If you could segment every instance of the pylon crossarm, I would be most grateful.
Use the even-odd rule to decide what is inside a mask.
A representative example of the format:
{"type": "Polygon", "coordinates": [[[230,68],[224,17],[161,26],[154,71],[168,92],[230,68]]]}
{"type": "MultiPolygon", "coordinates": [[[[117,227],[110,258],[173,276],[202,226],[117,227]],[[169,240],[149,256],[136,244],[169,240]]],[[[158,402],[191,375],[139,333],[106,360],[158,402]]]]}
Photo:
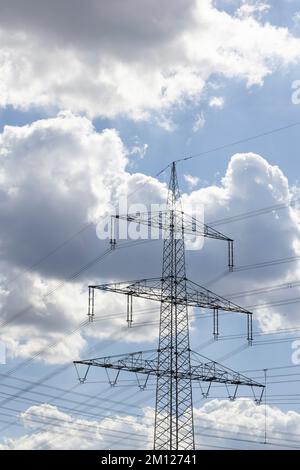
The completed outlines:
{"type": "MultiPolygon", "coordinates": [[[[146,226],[155,228],[163,231],[164,232],[170,229],[170,210],[166,210],[162,211],[157,211],[132,213],[121,215],[119,214],[111,216],[113,220],[122,220],[131,223],[141,224],[146,226]]],[[[231,238],[202,222],[195,217],[177,210],[173,210],[174,217],[178,216],[181,221],[183,217],[183,228],[185,234],[227,241],[233,241],[231,238]]],[[[176,233],[181,234],[182,232],[182,225],[177,225],[175,224],[173,228],[176,233]]]]}
{"type": "Polygon", "coordinates": [[[111,216],[111,248],[115,247],[118,234],[115,223],[120,221],[124,221],[128,223],[134,223],[138,225],[143,225],[148,227],[148,236],[155,239],[170,237],[171,231],[176,238],[182,238],[186,235],[196,237],[200,237],[226,241],[228,244],[228,263],[229,271],[233,271],[234,264],[233,257],[233,239],[197,219],[197,218],[172,207],[168,210],[160,211],[143,212],[121,215],[119,214],[111,216]],[[172,218],[172,224],[169,223],[172,218]]]}
{"type": "Polygon", "coordinates": [[[108,358],[98,358],[100,359],[95,359],[78,361],[76,364],[83,364],[89,366],[93,366],[100,367],[108,369],[121,370],[143,374],[158,375],[157,370],[157,361],[135,360],[129,360],[128,362],[124,359],[113,362],[108,361],[108,358]]]}
{"type": "Polygon", "coordinates": [[[161,286],[162,278],[150,278],[148,279],[135,280],[131,281],[126,281],[118,283],[111,283],[99,285],[89,286],[90,288],[95,289],[111,292],[130,295],[137,297],[145,298],[151,300],[161,301],[161,286]]]}
{"type": "MultiPolygon", "coordinates": [[[[127,295],[127,323],[130,328],[133,322],[132,313],[132,298],[135,297],[159,302],[163,304],[172,304],[176,300],[176,304],[180,306],[208,309],[213,310],[213,333],[216,340],[219,336],[219,324],[218,320],[219,310],[230,312],[245,314],[247,315],[247,339],[250,345],[253,341],[252,320],[252,312],[222,297],[192,281],[189,280],[184,277],[179,281],[184,283],[184,289],[177,289],[176,294],[176,299],[174,296],[175,292],[170,289],[162,289],[162,285],[168,285],[174,282],[173,276],[165,276],[161,278],[153,278],[115,283],[89,286],[89,292],[97,290],[122,294],[127,295]]],[[[94,306],[89,304],[89,318],[91,321],[94,317],[94,306]]],[[[92,297],[94,303],[94,294],[92,297]]]]}
{"type": "Polygon", "coordinates": [[[252,315],[252,313],[246,309],[234,303],[196,283],[188,279],[187,279],[186,283],[187,287],[187,300],[189,306],[206,308],[207,309],[217,309],[227,311],[252,315]]]}
{"type": "Polygon", "coordinates": [[[194,351],[191,351],[191,371],[194,381],[194,375],[196,381],[198,374],[200,380],[204,382],[217,382],[226,384],[239,385],[244,385],[252,387],[256,387],[264,389],[265,385],[253,380],[246,376],[229,368],[198,353],[194,351]],[[194,362],[197,361],[197,364],[194,362]]]}
{"type": "Polygon", "coordinates": [[[225,235],[206,224],[200,221],[195,217],[191,216],[184,212],[184,233],[207,238],[216,239],[226,241],[234,241],[226,235],[225,235]]]}
{"type": "Polygon", "coordinates": [[[188,214],[184,214],[184,233],[190,235],[197,236],[201,236],[205,238],[214,239],[219,240],[226,241],[228,245],[228,263],[229,271],[232,272],[234,267],[234,253],[233,255],[234,250],[233,248],[234,240],[226,235],[216,230],[210,226],[201,222],[197,218],[193,217],[188,214]]]}
{"type": "Polygon", "coordinates": [[[248,378],[237,372],[232,372],[224,370],[218,364],[218,367],[215,363],[213,368],[208,364],[199,364],[201,365],[191,366],[191,380],[200,380],[203,382],[213,382],[226,384],[241,385],[260,387],[264,387],[263,385],[248,378]]]}
{"type": "MultiPolygon", "coordinates": [[[[222,297],[190,280],[186,279],[187,292],[177,293],[176,299],[176,303],[180,305],[186,305],[192,307],[197,307],[207,309],[217,309],[227,311],[252,315],[252,312],[222,297]]],[[[170,303],[174,302],[174,298],[170,295],[169,291],[163,292],[162,293],[161,286],[162,281],[167,281],[170,277],[163,278],[153,278],[131,281],[126,281],[118,283],[113,283],[89,286],[92,289],[96,289],[104,291],[130,295],[144,299],[170,303]]]]}
{"type": "Polygon", "coordinates": [[[143,374],[149,376],[171,377],[179,379],[189,379],[193,381],[211,382],[225,384],[240,385],[263,388],[263,385],[235,371],[196,353],[191,352],[192,358],[195,354],[197,357],[197,364],[192,360],[190,368],[182,369],[178,369],[176,372],[171,370],[159,370],[157,366],[157,360],[153,358],[153,353],[157,353],[157,351],[151,350],[149,351],[113,356],[83,360],[74,362],[75,366],[78,364],[86,365],[89,369],[92,366],[121,371],[133,372],[137,374],[143,374]],[[149,355],[149,359],[144,357],[149,355]],[[199,362],[198,358],[202,359],[199,362]]]}
{"type": "Polygon", "coordinates": [[[74,362],[76,369],[78,364],[87,366],[87,371],[84,375],[84,380],[86,379],[88,371],[91,366],[104,368],[108,370],[110,369],[119,371],[123,370],[142,374],[151,375],[157,375],[157,359],[152,359],[153,353],[157,354],[157,350],[148,350],[150,351],[139,352],[141,351],[128,354],[119,355],[75,361],[74,362]],[[145,355],[149,355],[149,358],[145,359],[144,358],[145,355]]]}

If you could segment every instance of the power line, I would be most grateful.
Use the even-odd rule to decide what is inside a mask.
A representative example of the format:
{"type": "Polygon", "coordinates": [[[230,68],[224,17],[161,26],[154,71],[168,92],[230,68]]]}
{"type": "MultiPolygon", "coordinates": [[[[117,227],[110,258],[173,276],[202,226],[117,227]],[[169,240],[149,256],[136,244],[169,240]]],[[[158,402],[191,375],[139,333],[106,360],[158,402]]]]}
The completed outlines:
{"type": "MultiPolygon", "coordinates": [[[[55,369],[52,373],[48,374],[41,379],[37,382],[30,383],[27,387],[21,390],[16,394],[10,398],[0,401],[0,407],[13,400],[34,389],[35,387],[40,386],[46,381],[54,377],[67,370],[71,365],[67,364],[59,367],[55,369]]],[[[118,341],[119,338],[112,338],[109,344],[101,347],[101,349],[108,347],[106,346],[111,346],[114,342],[118,341]]],[[[65,391],[62,392],[61,396],[71,391],[75,388],[79,386],[78,383],[67,392],[65,391]]],[[[127,331],[127,326],[121,329],[120,335],[122,335],[122,331],[127,331]]],[[[7,374],[0,374],[8,377],[9,377],[9,373],[7,374]]],[[[96,344],[90,351],[96,348],[96,344]]],[[[0,431],[2,431],[7,428],[2,428],[0,431]]],[[[111,398],[111,392],[110,395],[111,398]]]]}
{"type": "Polygon", "coordinates": [[[233,270],[234,272],[247,271],[245,270],[257,269],[276,265],[281,264],[288,263],[300,260],[300,256],[293,256],[291,257],[290,257],[275,259],[258,263],[234,267],[233,270]]]}
{"type": "MultiPolygon", "coordinates": [[[[89,268],[90,266],[88,262],[88,266],[86,265],[83,266],[83,270],[85,270],[89,268]]],[[[82,271],[81,269],[80,271],[79,271],[75,273],[76,277],[80,275],[82,271]]],[[[191,158],[195,158],[195,156],[193,157],[188,157],[191,158]]],[[[51,293],[53,292],[49,293],[49,296],[51,293]]],[[[257,135],[256,138],[258,137],[257,135]]],[[[282,130],[281,128],[280,130],[282,130]]],[[[254,138],[253,136],[252,138],[254,138]]]]}
{"type": "MultiPolygon", "coordinates": [[[[156,240],[151,239],[149,240],[141,240],[130,242],[123,245],[118,245],[114,250],[108,249],[101,254],[91,260],[69,276],[67,279],[61,282],[55,287],[46,292],[41,298],[43,300],[52,295],[58,290],[64,286],[65,286],[67,282],[73,281],[78,278],[81,274],[100,262],[110,254],[116,251],[121,249],[139,245],[144,243],[156,241],[156,240]]],[[[1,323],[0,327],[5,327],[17,318],[18,318],[33,308],[33,305],[29,305],[23,309],[10,317],[9,319],[1,323]]]]}
{"type": "MultiPolygon", "coordinates": [[[[78,428],[82,429],[90,428],[99,429],[103,429],[107,432],[113,432],[123,434],[125,431],[117,430],[111,430],[110,428],[106,428],[102,425],[100,425],[93,423],[77,423],[72,423],[72,428],[78,429],[78,428]]],[[[63,423],[70,424],[70,420],[64,420],[63,418],[53,417],[46,417],[48,421],[46,423],[44,419],[40,422],[45,427],[50,424],[51,425],[57,427],[58,423],[63,423]]],[[[40,420],[33,418],[36,414],[32,412],[29,419],[35,422],[39,422],[40,420]]],[[[275,431],[276,435],[280,434],[293,435],[293,433],[286,433],[279,431],[275,431]]],[[[206,426],[205,427],[197,426],[196,430],[197,429],[214,429],[206,426]]],[[[281,438],[274,437],[271,439],[276,440],[282,442],[286,441],[281,438]]],[[[253,437],[253,435],[248,433],[241,433],[239,430],[239,434],[253,437]]],[[[277,445],[285,447],[284,444],[275,443],[268,442],[272,445],[277,445]]],[[[114,420],[126,423],[126,420],[114,418],[114,420]]],[[[131,436],[137,434],[130,431],[126,434],[131,436]]],[[[249,427],[251,430],[251,426],[243,426],[239,425],[239,427],[243,427],[249,430],[249,427]]],[[[226,428],[221,430],[216,430],[219,432],[226,432],[226,428]]],[[[204,421],[211,422],[208,418],[203,418],[204,421]]],[[[226,436],[230,440],[235,439],[230,436],[226,436]]],[[[259,444],[259,442],[255,441],[251,441],[251,443],[259,444]]],[[[292,441],[289,437],[289,442],[300,442],[298,441],[292,441]]],[[[150,426],[143,424],[146,428],[150,426]]],[[[298,434],[294,433],[294,435],[298,437],[298,434]]],[[[218,436],[214,435],[213,438],[218,436]]],[[[86,413],[82,414],[86,416],[86,413]]],[[[110,419],[109,415],[107,418],[110,419]]],[[[243,440],[238,439],[242,442],[243,440]]],[[[9,417],[11,415],[6,415],[9,417]]],[[[63,424],[58,424],[61,426],[63,424]]],[[[84,430],[83,434],[86,432],[84,430]]],[[[232,430],[229,431],[232,432],[232,430]]],[[[138,435],[141,436],[141,434],[138,435]]]]}
{"type": "MultiPolygon", "coordinates": [[[[23,273],[16,276],[8,281],[8,284],[16,280],[39,265],[50,257],[91,226],[108,217],[109,216],[101,216],[96,219],[84,224],[76,231],[35,262],[28,267],[23,273]]],[[[300,125],[300,122],[296,122],[289,125],[278,128],[253,136],[226,144],[197,154],[175,160],[175,162],[180,162],[196,158],[242,143],[257,139],[258,138],[269,135],[295,127],[300,125]]],[[[273,210],[278,210],[289,207],[290,204],[278,204],[275,205],[241,214],[231,217],[212,222],[210,225],[218,225],[238,220],[256,215],[260,215],[262,213],[266,213],[273,210]]],[[[167,170],[171,166],[172,162],[171,161],[168,165],[156,173],[152,178],[157,178],[167,170]]],[[[146,182],[128,194],[127,198],[131,197],[146,186],[147,182],[146,182]]],[[[299,201],[299,197],[293,201],[295,201],[299,201]]]]}
{"type": "MultiPolygon", "coordinates": [[[[199,153],[177,159],[176,158],[175,163],[177,163],[190,160],[195,158],[199,158],[215,152],[221,150],[222,150],[244,143],[248,142],[267,136],[286,130],[296,127],[300,125],[300,121],[299,121],[284,126],[272,129],[268,131],[238,140],[216,147],[210,149],[199,153]]],[[[172,164],[170,162],[169,166],[172,164]]]]}
{"type": "Polygon", "coordinates": [[[300,198],[295,198],[290,201],[286,203],[277,204],[242,213],[229,217],[210,222],[209,221],[208,225],[214,227],[243,220],[262,215],[272,212],[289,208],[299,202],[300,198]]]}
{"type": "MultiPolygon", "coordinates": [[[[15,281],[41,264],[65,246],[91,226],[95,225],[101,221],[109,217],[110,216],[101,216],[89,222],[84,224],[76,231],[64,240],[43,256],[33,263],[23,272],[12,278],[6,282],[6,286],[15,281]]],[[[127,194],[127,199],[128,199],[141,190],[149,183],[146,181],[136,189],[132,191],[127,194]]],[[[151,177],[156,178],[162,174],[168,167],[169,165],[151,177]]]]}
{"type": "Polygon", "coordinates": [[[230,299],[234,299],[242,297],[268,293],[280,290],[285,290],[283,289],[289,290],[293,288],[298,287],[300,286],[300,281],[298,280],[294,280],[292,281],[280,284],[267,286],[255,289],[240,291],[229,294],[225,294],[226,297],[230,299]]]}

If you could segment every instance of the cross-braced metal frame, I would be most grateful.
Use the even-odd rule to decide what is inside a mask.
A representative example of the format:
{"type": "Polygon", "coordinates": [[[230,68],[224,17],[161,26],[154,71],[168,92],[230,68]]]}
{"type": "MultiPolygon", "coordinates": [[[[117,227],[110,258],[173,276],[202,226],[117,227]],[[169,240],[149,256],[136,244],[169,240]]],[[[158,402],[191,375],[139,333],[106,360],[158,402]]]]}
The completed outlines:
{"type": "MultiPolygon", "coordinates": [[[[117,371],[117,377],[109,383],[115,385],[120,372],[124,370],[138,374],[146,375],[146,381],[139,387],[144,389],[150,376],[156,375],[156,395],[154,441],[154,449],[159,450],[195,449],[193,414],[192,381],[209,382],[217,382],[235,386],[235,391],[228,398],[235,399],[239,385],[251,386],[252,390],[257,386],[261,391],[259,398],[254,397],[257,403],[261,401],[264,386],[246,377],[202,356],[197,355],[196,362],[190,359],[196,355],[190,349],[188,306],[213,309],[213,333],[216,339],[219,335],[218,318],[219,309],[247,315],[247,342],[252,343],[252,313],[241,307],[188,280],[186,276],[185,251],[185,233],[228,241],[228,260],[229,270],[233,270],[233,240],[208,226],[197,221],[193,218],[185,215],[182,210],[175,163],[172,166],[166,211],[153,214],[131,214],[114,216],[115,220],[124,220],[158,228],[164,230],[162,278],[156,278],[120,283],[89,286],[89,319],[94,320],[94,294],[96,289],[109,292],[127,294],[127,322],[130,327],[132,323],[132,298],[137,297],[160,301],[159,345],[157,351],[132,353],[119,356],[75,361],[75,365],[80,364],[87,366],[85,376],[79,380],[84,381],[91,366],[103,367],[107,371],[112,369],[117,371]]],[[[115,246],[116,240],[112,236],[111,247],[115,246]]],[[[208,392],[202,395],[207,396],[208,392]]]]}
{"type": "Polygon", "coordinates": [[[184,236],[184,226],[182,212],[180,205],[180,197],[175,167],[173,164],[167,205],[168,213],[167,228],[168,232],[164,238],[163,263],[161,289],[162,301],[165,296],[169,297],[169,302],[161,301],[158,356],[155,419],[154,449],[194,449],[193,414],[190,351],[189,329],[187,300],[181,303],[177,302],[177,297],[187,299],[184,236]],[[179,378],[179,371],[187,372],[184,378],[179,378]],[[168,375],[167,371],[174,372],[168,375]]]}

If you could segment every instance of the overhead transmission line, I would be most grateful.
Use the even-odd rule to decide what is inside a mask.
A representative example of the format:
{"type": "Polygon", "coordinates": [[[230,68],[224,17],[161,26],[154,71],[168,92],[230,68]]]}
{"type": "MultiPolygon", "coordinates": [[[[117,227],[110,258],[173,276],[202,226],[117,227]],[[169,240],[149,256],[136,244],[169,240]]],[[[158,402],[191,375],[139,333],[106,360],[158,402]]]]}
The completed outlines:
{"type": "MultiPolygon", "coordinates": [[[[293,128],[300,126],[300,120],[287,125],[272,129],[268,131],[237,140],[194,154],[175,159],[175,163],[177,163],[205,156],[212,153],[222,150],[244,143],[248,142],[293,128]]],[[[94,225],[107,216],[101,216],[89,222],[84,224],[76,231],[35,262],[29,266],[25,272],[27,272],[36,267],[66,245],[89,227],[94,225]]],[[[144,183],[128,194],[127,197],[129,198],[138,192],[149,183],[144,181],[144,183]]],[[[151,177],[157,178],[167,170],[173,162],[171,162],[151,177]]],[[[214,225],[223,223],[227,223],[228,219],[224,219],[211,223],[214,225]]],[[[19,278],[21,274],[19,274],[7,282],[12,282],[19,278]]],[[[251,211],[252,212],[266,211],[271,208],[263,208],[256,211],[251,211]]],[[[241,215],[233,216],[233,218],[243,216],[243,214],[239,214],[241,215]]],[[[279,206],[287,206],[285,205],[277,205],[277,208],[284,208],[279,206]]],[[[250,212],[247,214],[250,215],[250,212]]]]}
{"type": "MultiPolygon", "coordinates": [[[[189,157],[188,159],[197,157],[195,156],[193,157],[189,157]]],[[[283,130],[281,129],[277,129],[277,131],[279,130],[283,130]]],[[[185,157],[184,161],[186,159],[185,157]]],[[[275,132],[274,130],[273,132],[275,132]]],[[[265,133],[264,135],[266,135],[265,133]]],[[[256,137],[257,137],[257,136],[256,135],[256,137]]],[[[198,156],[199,156],[199,155],[198,154],[198,156]]]]}
{"type": "MultiPolygon", "coordinates": [[[[198,153],[179,158],[174,162],[177,163],[182,162],[197,158],[203,157],[212,153],[232,147],[240,144],[249,142],[264,137],[287,130],[293,128],[300,126],[300,121],[296,121],[287,125],[276,128],[244,138],[221,145],[198,153]]],[[[169,166],[172,164],[170,162],[169,166]]]]}

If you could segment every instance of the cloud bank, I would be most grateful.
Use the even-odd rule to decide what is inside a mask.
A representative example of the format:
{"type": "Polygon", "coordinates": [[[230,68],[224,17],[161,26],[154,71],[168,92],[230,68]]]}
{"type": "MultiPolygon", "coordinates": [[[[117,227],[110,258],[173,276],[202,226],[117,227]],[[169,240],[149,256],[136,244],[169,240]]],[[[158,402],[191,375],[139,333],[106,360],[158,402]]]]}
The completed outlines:
{"type": "MultiPolygon", "coordinates": [[[[125,322],[126,304],[122,296],[98,294],[96,315],[100,321],[85,331],[77,333],[79,339],[62,341],[66,333],[75,330],[86,318],[87,284],[160,276],[161,266],[161,242],[151,242],[125,250],[118,250],[100,263],[89,264],[110,247],[107,240],[102,241],[97,238],[97,219],[101,214],[110,212],[120,196],[128,191],[131,195],[130,202],[139,203],[164,202],[166,195],[166,186],[155,179],[138,173],[129,173],[129,163],[134,157],[124,145],[117,132],[113,129],[97,132],[88,119],[64,112],[55,118],[41,120],[22,127],[14,126],[6,127],[1,135],[0,178],[0,238],[2,274],[0,282],[0,303],[2,322],[1,337],[8,346],[9,356],[28,357],[58,341],[58,345],[38,357],[49,362],[69,362],[82,354],[89,335],[99,339],[118,338],[125,322]],[[43,259],[46,253],[52,253],[48,258],[43,259]],[[53,249],[63,244],[54,254],[53,249]]],[[[183,206],[188,209],[191,205],[204,204],[206,223],[260,208],[289,203],[295,191],[280,168],[272,165],[259,155],[249,153],[232,155],[227,170],[220,184],[199,189],[183,196],[183,206]]],[[[299,256],[299,214],[294,206],[281,210],[273,210],[261,216],[245,219],[237,223],[226,224],[216,227],[235,239],[236,266],[264,261],[299,256]]],[[[290,298],[291,290],[287,289],[253,296],[247,294],[247,290],[292,282],[299,278],[299,260],[293,262],[256,270],[249,270],[222,276],[221,293],[219,284],[212,282],[208,287],[223,295],[246,291],[236,302],[244,306],[252,306],[259,327],[264,331],[277,328],[299,325],[297,304],[282,307],[278,306],[261,308],[262,304],[290,298]]],[[[201,251],[188,253],[188,277],[205,286],[226,270],[226,247],[220,242],[206,241],[201,251]]],[[[157,321],[158,306],[137,299],[134,308],[136,313],[135,322],[157,321]]],[[[145,324],[125,334],[126,341],[136,342],[155,340],[158,328],[145,324]]],[[[293,289],[294,297],[298,294],[299,287],[293,289]]]]}
{"type": "Polygon", "coordinates": [[[143,0],[137,5],[135,0],[126,1],[126,5],[120,0],[105,2],[89,0],[87,4],[75,0],[53,1],[49,4],[35,0],[1,0],[0,37],[0,107],[11,106],[20,109],[41,108],[49,110],[64,109],[85,113],[90,117],[99,116],[113,118],[120,115],[135,119],[148,119],[159,114],[161,123],[168,122],[167,115],[206,96],[207,85],[217,77],[241,80],[248,87],[262,84],[267,76],[288,66],[299,63],[300,49],[300,39],[292,35],[287,28],[275,26],[264,20],[262,13],[266,12],[267,6],[264,2],[245,3],[232,15],[217,8],[212,0],[199,0],[151,1],[143,0]]]}
{"type": "MultiPolygon", "coordinates": [[[[33,449],[37,450],[46,449],[105,449],[118,448],[151,449],[153,436],[153,409],[145,408],[140,418],[117,414],[99,420],[83,416],[91,411],[84,413],[82,417],[63,412],[53,405],[42,404],[33,406],[20,414],[20,422],[24,429],[24,433],[19,437],[5,440],[0,449],[33,449]]],[[[300,432],[300,415],[292,411],[285,412],[276,407],[267,406],[268,424],[268,442],[266,447],[262,445],[264,438],[264,407],[255,405],[250,399],[239,399],[232,403],[228,401],[215,399],[208,402],[194,410],[196,448],[209,448],[217,446],[238,449],[284,448],[300,432]]]]}

